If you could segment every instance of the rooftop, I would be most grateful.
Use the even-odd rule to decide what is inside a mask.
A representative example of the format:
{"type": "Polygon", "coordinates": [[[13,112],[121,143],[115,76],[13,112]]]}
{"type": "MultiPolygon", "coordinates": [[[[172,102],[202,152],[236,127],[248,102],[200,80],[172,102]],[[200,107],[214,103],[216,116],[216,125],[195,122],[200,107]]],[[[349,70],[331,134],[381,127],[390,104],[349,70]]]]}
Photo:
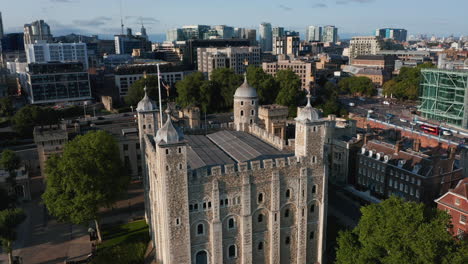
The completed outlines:
{"type": "Polygon", "coordinates": [[[185,138],[188,142],[189,147],[187,153],[188,163],[191,169],[198,169],[204,167],[210,167],[219,165],[232,164],[256,160],[269,159],[292,156],[293,152],[281,151],[276,149],[267,143],[245,132],[224,130],[215,133],[209,134],[205,136],[201,135],[186,135],[185,138]]]}
{"type": "Polygon", "coordinates": [[[461,180],[460,180],[457,185],[452,191],[452,192],[460,195],[466,198],[468,198],[468,178],[466,178],[461,180]]]}

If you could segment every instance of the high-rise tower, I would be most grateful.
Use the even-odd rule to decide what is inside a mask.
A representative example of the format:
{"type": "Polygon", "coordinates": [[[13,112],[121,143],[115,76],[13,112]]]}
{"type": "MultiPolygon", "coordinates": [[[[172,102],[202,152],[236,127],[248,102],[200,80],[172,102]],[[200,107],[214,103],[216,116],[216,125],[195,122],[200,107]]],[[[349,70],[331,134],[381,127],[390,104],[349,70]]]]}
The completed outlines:
{"type": "Polygon", "coordinates": [[[262,52],[265,52],[272,51],[272,28],[270,23],[263,22],[260,26],[259,32],[260,36],[260,46],[262,50],[262,52]]]}
{"type": "Polygon", "coordinates": [[[0,39],[2,39],[4,35],[3,23],[2,18],[2,14],[0,11],[0,39]]]}

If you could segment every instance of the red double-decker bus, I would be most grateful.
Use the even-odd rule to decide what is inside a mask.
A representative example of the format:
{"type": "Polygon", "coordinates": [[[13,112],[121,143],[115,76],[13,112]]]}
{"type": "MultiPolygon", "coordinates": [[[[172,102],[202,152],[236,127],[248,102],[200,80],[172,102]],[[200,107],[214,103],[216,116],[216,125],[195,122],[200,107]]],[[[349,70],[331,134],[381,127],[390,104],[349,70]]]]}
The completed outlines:
{"type": "Polygon", "coordinates": [[[424,124],[423,124],[419,126],[421,127],[420,128],[426,133],[434,135],[439,135],[440,131],[440,128],[436,126],[432,126],[424,124]]]}

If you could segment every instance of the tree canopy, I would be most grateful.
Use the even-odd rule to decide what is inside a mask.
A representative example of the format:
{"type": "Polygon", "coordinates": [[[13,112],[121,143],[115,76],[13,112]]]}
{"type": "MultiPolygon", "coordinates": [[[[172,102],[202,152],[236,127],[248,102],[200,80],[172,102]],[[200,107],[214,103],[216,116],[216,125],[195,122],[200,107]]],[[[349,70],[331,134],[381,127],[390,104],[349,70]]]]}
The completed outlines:
{"type": "Polygon", "coordinates": [[[2,246],[8,254],[9,259],[10,263],[13,263],[12,248],[12,244],[16,239],[17,234],[16,230],[17,226],[21,224],[26,217],[22,209],[14,208],[16,209],[7,209],[0,211],[0,239],[2,246]]]}
{"type": "Polygon", "coordinates": [[[212,92],[205,90],[203,94],[201,92],[201,86],[206,83],[203,73],[199,72],[195,72],[188,75],[182,80],[176,83],[176,87],[178,96],[176,101],[179,105],[183,107],[194,106],[200,106],[201,97],[203,97],[207,100],[206,96],[212,92]]]}
{"type": "Polygon", "coordinates": [[[21,108],[13,117],[13,127],[16,132],[23,136],[32,136],[32,133],[34,126],[43,125],[47,125],[58,124],[60,116],[57,110],[49,108],[41,107],[34,105],[28,105],[21,108]]]}
{"type": "Polygon", "coordinates": [[[374,84],[373,85],[372,80],[367,77],[359,76],[361,77],[354,76],[352,77],[345,78],[339,81],[338,85],[341,90],[342,91],[348,94],[350,94],[362,96],[371,96],[375,95],[377,91],[374,84]]]}
{"type": "Polygon", "coordinates": [[[113,136],[104,131],[96,131],[77,137],[65,145],[62,156],[53,156],[46,161],[46,190],[42,197],[50,213],[62,221],[77,224],[87,224],[90,220],[95,220],[98,231],[98,236],[100,237],[98,222],[98,212],[101,207],[109,207],[124,195],[129,181],[129,176],[120,158],[119,146],[113,136]]]}
{"type": "Polygon", "coordinates": [[[1,98],[0,99],[0,117],[8,117],[12,116],[14,112],[14,108],[12,98],[10,97],[3,97],[1,98]]]}
{"type": "Polygon", "coordinates": [[[4,169],[9,173],[9,177],[7,178],[7,182],[10,184],[15,185],[16,170],[19,168],[20,164],[20,159],[13,150],[5,149],[2,153],[0,159],[0,166],[4,169]]]}
{"type": "Polygon", "coordinates": [[[220,91],[221,96],[224,100],[219,103],[222,103],[221,109],[228,110],[232,108],[233,104],[234,94],[237,88],[242,84],[243,80],[242,75],[235,74],[233,70],[228,68],[219,68],[212,71],[211,76],[211,80],[213,83],[215,91],[220,91]]]}
{"type": "Polygon", "coordinates": [[[338,239],[337,258],[336,264],[362,264],[373,263],[380,264],[413,263],[417,264],[460,263],[467,263],[468,253],[467,243],[454,240],[447,230],[451,220],[447,213],[434,209],[426,208],[422,203],[406,202],[399,198],[393,196],[379,204],[372,204],[361,209],[362,216],[357,227],[351,231],[340,232],[338,239]]]}
{"type": "Polygon", "coordinates": [[[264,72],[262,68],[258,67],[250,66],[247,69],[247,78],[250,85],[256,88],[259,99],[259,103],[262,105],[268,104],[272,104],[274,103],[279,91],[279,86],[274,77],[264,72]]]}
{"type": "Polygon", "coordinates": [[[276,73],[276,78],[275,78],[278,83],[279,87],[279,92],[276,98],[276,103],[281,105],[288,106],[289,117],[295,117],[297,113],[297,106],[300,101],[304,101],[305,97],[305,92],[301,90],[301,81],[297,75],[291,70],[287,69],[288,70],[281,70],[276,73]]]}
{"type": "MultiPolygon", "coordinates": [[[[125,103],[128,105],[136,106],[140,100],[144,97],[144,88],[146,85],[148,95],[152,100],[159,101],[158,80],[157,76],[150,75],[145,78],[147,79],[143,78],[133,83],[130,87],[127,94],[124,99],[125,103]]],[[[167,93],[164,87],[165,86],[161,86],[161,95],[162,99],[167,98],[167,93]]]]}
{"type": "Polygon", "coordinates": [[[392,95],[393,96],[399,99],[405,99],[414,100],[418,98],[419,94],[419,89],[421,78],[421,69],[428,68],[433,68],[436,66],[431,63],[425,63],[419,65],[414,68],[402,67],[398,76],[391,80],[387,82],[383,85],[383,93],[388,96],[392,95]]]}

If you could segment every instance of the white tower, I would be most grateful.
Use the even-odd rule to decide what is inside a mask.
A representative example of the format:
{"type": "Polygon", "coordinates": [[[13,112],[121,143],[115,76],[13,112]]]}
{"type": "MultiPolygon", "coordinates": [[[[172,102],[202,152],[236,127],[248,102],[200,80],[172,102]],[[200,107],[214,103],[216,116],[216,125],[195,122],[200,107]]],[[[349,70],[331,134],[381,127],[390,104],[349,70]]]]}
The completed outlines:
{"type": "Polygon", "coordinates": [[[244,76],[244,82],[241,86],[236,89],[234,96],[234,126],[237,131],[246,131],[249,125],[257,123],[258,115],[258,96],[255,88],[254,88],[248,84],[246,74],[244,76]]]}
{"type": "Polygon", "coordinates": [[[145,143],[144,136],[149,135],[155,136],[159,124],[158,119],[158,114],[159,112],[156,103],[148,97],[147,93],[147,89],[145,85],[144,92],[145,94],[143,98],[138,104],[136,110],[137,111],[140,146],[142,173],[144,189],[145,205],[145,216],[148,224],[152,223],[148,219],[150,216],[149,205],[148,200],[149,188],[147,164],[145,154],[145,143]]]}

